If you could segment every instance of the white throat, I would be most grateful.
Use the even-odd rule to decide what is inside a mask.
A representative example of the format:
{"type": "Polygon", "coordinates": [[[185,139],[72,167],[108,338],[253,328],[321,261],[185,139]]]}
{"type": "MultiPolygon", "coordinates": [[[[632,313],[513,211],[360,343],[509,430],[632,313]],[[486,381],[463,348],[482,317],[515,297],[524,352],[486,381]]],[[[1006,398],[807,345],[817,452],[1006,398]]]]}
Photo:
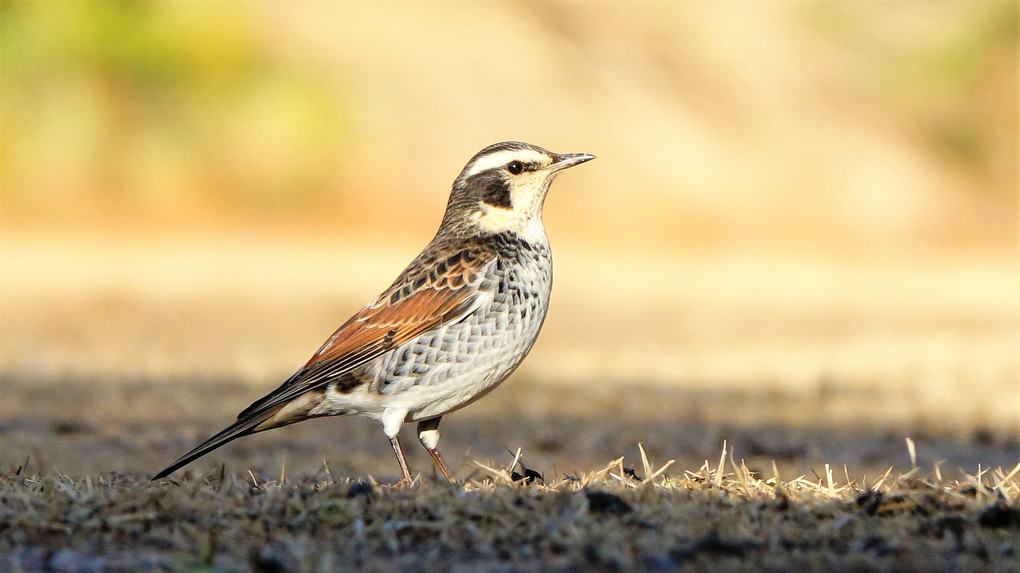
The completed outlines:
{"type": "Polygon", "coordinates": [[[511,232],[516,234],[522,239],[533,244],[547,244],[548,240],[540,214],[528,217],[518,211],[482,203],[480,209],[472,217],[479,229],[483,231],[492,233],[511,232]]]}

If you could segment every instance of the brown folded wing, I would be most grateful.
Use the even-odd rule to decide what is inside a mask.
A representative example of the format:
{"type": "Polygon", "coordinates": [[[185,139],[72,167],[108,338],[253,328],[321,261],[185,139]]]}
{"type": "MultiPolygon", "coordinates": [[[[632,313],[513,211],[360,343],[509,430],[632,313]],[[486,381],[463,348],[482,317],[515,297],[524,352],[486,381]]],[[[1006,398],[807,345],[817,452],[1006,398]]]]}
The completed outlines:
{"type": "Polygon", "coordinates": [[[284,403],[310,390],[321,389],[333,379],[364,365],[388,351],[399,346],[436,327],[461,320],[473,311],[486,293],[478,288],[487,273],[492,261],[479,268],[465,267],[450,270],[437,280],[423,282],[424,277],[409,277],[397,283],[341,326],[312,357],[305,366],[272,393],[257,401],[239,414],[238,420],[253,416],[284,403]]]}

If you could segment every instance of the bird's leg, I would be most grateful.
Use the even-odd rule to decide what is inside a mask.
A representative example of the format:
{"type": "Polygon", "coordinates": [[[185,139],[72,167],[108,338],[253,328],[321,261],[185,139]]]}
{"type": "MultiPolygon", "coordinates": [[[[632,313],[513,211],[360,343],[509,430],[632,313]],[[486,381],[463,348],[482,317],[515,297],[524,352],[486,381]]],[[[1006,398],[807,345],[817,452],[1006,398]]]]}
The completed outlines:
{"type": "Polygon", "coordinates": [[[418,424],[418,433],[420,442],[433,459],[446,479],[451,482],[456,481],[447,465],[443,459],[437,448],[440,435],[438,429],[441,417],[438,417],[423,421],[418,424]]]}
{"type": "Polygon", "coordinates": [[[385,408],[382,416],[383,430],[389,439],[393,450],[395,454],[403,476],[402,483],[411,484],[412,480],[408,466],[397,437],[399,431],[407,415],[407,409],[385,408]]]}
{"type": "Polygon", "coordinates": [[[395,435],[389,438],[392,447],[403,475],[403,479],[406,483],[410,484],[412,480],[409,469],[397,437],[395,435]]]}

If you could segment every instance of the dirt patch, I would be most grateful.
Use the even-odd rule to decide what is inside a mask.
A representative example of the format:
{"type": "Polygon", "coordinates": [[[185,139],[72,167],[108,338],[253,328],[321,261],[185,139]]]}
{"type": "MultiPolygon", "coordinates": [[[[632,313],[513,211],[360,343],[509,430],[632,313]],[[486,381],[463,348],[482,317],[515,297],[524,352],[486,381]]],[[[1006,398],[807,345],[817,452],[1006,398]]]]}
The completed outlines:
{"type": "MultiPolygon", "coordinates": [[[[575,387],[532,389],[526,381],[502,388],[483,401],[444,420],[442,449],[462,484],[441,484],[427,455],[410,440],[405,449],[418,478],[412,485],[395,485],[398,470],[379,427],[365,419],[320,419],[236,441],[160,482],[148,481],[154,472],[224,424],[252,398],[252,387],[227,380],[117,380],[85,378],[42,379],[24,374],[0,376],[5,395],[0,436],[0,570],[175,570],[211,567],[224,570],[412,570],[491,571],[607,569],[822,570],[1016,570],[1020,524],[1020,446],[1012,434],[987,427],[962,433],[927,423],[910,426],[788,422],[767,424],[749,414],[770,398],[745,392],[711,393],[629,387],[594,391],[579,403],[575,387]],[[729,420],[714,416],[723,407],[734,415],[729,420]],[[562,405],[543,411],[534,400],[562,405]]],[[[785,408],[819,408],[791,396],[785,408]]]]}
{"type": "Polygon", "coordinates": [[[818,479],[763,479],[724,457],[721,466],[681,472],[664,465],[659,473],[651,463],[630,469],[617,459],[603,469],[579,475],[540,475],[521,466],[485,469],[485,476],[456,486],[420,479],[397,487],[333,477],[325,466],[319,474],[264,484],[256,477],[215,472],[195,478],[151,482],[141,475],[112,474],[75,477],[55,475],[29,476],[13,471],[1,477],[0,568],[7,570],[173,570],[211,567],[224,570],[286,571],[295,570],[434,570],[469,571],[623,569],[668,570],[686,566],[702,570],[1016,570],[1020,523],[1018,466],[1008,474],[1000,470],[956,480],[913,472],[867,485],[840,481],[830,473],[818,479]]]}

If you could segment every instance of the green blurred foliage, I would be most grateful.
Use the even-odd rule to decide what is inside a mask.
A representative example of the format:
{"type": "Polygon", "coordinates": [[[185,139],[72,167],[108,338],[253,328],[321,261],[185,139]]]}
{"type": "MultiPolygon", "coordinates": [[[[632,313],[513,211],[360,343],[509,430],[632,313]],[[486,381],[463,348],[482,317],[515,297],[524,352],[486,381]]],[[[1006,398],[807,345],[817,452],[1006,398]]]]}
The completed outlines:
{"type": "Polygon", "coordinates": [[[1,2],[0,192],[6,221],[124,221],[257,220],[280,215],[301,222],[328,210],[327,224],[347,229],[382,212],[397,229],[419,224],[421,208],[441,209],[439,194],[468,154],[497,139],[522,138],[553,147],[571,144],[601,156],[591,200],[569,207],[587,240],[711,243],[718,238],[788,234],[802,244],[900,240],[926,236],[949,243],[968,233],[1016,234],[1014,217],[994,216],[1017,204],[1017,6],[1015,2],[956,3],[564,3],[323,3],[145,2],[1,2]],[[636,192],[664,206],[652,217],[633,198],[636,192]]]}
{"type": "Polygon", "coordinates": [[[102,209],[185,210],[247,204],[257,209],[301,208],[315,202],[319,194],[331,193],[326,166],[337,160],[344,143],[344,109],[337,92],[315,71],[292,61],[283,62],[261,43],[250,22],[229,3],[102,2],[6,3],[1,5],[3,92],[3,198],[6,206],[45,215],[70,204],[86,214],[94,199],[102,209]]]}
{"type": "Polygon", "coordinates": [[[926,6],[924,11],[918,11],[914,5],[891,3],[880,5],[882,19],[862,18],[856,7],[845,3],[819,3],[806,13],[810,26],[828,41],[846,45],[849,55],[857,60],[855,69],[860,76],[847,82],[848,92],[862,98],[863,105],[885,110],[888,118],[918,144],[941,159],[970,174],[997,184],[974,186],[972,191],[1016,194],[1013,185],[987,179],[1015,176],[1015,162],[996,155],[1015,147],[1016,107],[1016,84],[1017,3],[1011,2],[988,2],[979,10],[969,11],[952,32],[947,34],[923,33],[960,6],[952,4],[926,6]],[[999,140],[1004,136],[1012,138],[1012,142],[999,140]]]}

